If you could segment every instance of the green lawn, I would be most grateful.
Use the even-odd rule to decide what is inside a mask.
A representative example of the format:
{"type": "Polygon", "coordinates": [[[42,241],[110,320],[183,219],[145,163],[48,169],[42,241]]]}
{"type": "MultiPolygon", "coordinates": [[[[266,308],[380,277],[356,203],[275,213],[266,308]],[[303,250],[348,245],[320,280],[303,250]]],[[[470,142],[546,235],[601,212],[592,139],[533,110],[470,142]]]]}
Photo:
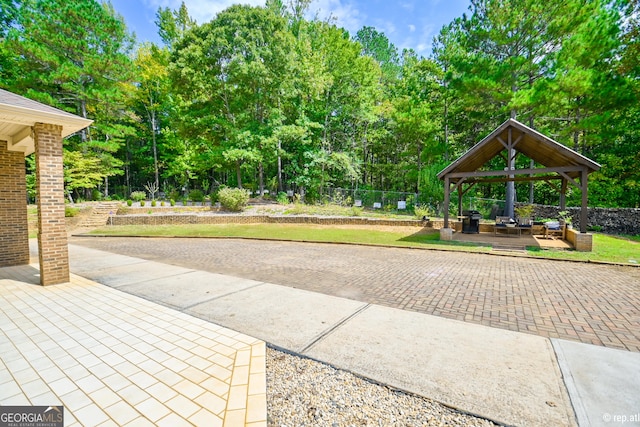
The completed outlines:
{"type": "MultiPolygon", "coordinates": [[[[94,230],[92,234],[119,236],[168,236],[191,237],[233,237],[301,241],[345,243],[379,245],[482,252],[490,252],[490,247],[458,242],[440,242],[438,232],[424,232],[417,227],[414,232],[401,227],[397,232],[390,227],[383,230],[376,230],[361,228],[336,228],[297,224],[228,224],[224,225],[180,225],[158,226],[113,226],[94,230]]],[[[594,234],[594,252],[580,252],[564,250],[543,250],[530,248],[528,252],[530,256],[581,261],[596,261],[635,264],[640,263],[640,242],[627,236],[619,238],[602,234],[594,234]]]]}
{"type": "Polygon", "coordinates": [[[112,226],[93,230],[91,234],[118,236],[168,236],[191,237],[232,237],[319,242],[347,243],[396,246],[403,247],[421,247],[461,249],[479,251],[486,251],[490,248],[477,247],[471,244],[458,242],[440,242],[438,232],[423,233],[420,228],[416,227],[415,232],[379,230],[375,230],[360,228],[336,228],[315,226],[299,224],[238,224],[208,225],[196,224],[194,225],[137,226],[112,226]]]}
{"type": "Polygon", "coordinates": [[[640,243],[636,238],[622,237],[618,237],[602,234],[594,233],[593,240],[593,252],[583,252],[560,250],[528,250],[529,254],[535,256],[541,256],[551,258],[585,261],[613,262],[617,263],[640,264],[640,243]]]}

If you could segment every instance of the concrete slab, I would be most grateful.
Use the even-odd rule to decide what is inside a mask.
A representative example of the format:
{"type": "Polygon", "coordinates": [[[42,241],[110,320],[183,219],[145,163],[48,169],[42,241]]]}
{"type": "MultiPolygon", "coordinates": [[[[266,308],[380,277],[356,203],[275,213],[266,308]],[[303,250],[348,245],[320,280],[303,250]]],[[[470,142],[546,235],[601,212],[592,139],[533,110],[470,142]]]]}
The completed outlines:
{"type": "Polygon", "coordinates": [[[365,306],[365,303],[272,284],[263,284],[194,306],[184,312],[255,337],[265,337],[269,343],[293,351],[299,352],[365,306]]]}
{"type": "Polygon", "coordinates": [[[551,344],[546,338],[491,328],[427,315],[378,306],[370,306],[346,322],[304,353],[309,356],[357,373],[372,379],[423,395],[457,408],[509,425],[546,426],[575,425],[574,417],[551,344]]]}
{"type": "Polygon", "coordinates": [[[552,339],[562,373],[580,426],[640,425],[640,354],[621,350],[556,339],[552,339]]]}
{"type": "MultiPolygon", "coordinates": [[[[78,274],[89,272],[106,268],[110,268],[114,266],[120,266],[138,264],[144,261],[138,258],[110,253],[103,251],[69,245],[69,255],[70,269],[78,274]]],[[[35,255],[37,259],[37,251],[35,255]]]]}
{"type": "Polygon", "coordinates": [[[106,268],[81,272],[71,267],[73,272],[81,275],[96,282],[110,286],[115,287],[142,282],[146,282],[153,279],[169,278],[195,271],[180,267],[149,261],[145,261],[133,264],[117,265],[106,268]]]}
{"type": "Polygon", "coordinates": [[[192,271],[185,274],[150,280],[133,284],[120,286],[119,289],[174,308],[183,309],[251,287],[259,285],[263,282],[199,271],[192,271]]]}

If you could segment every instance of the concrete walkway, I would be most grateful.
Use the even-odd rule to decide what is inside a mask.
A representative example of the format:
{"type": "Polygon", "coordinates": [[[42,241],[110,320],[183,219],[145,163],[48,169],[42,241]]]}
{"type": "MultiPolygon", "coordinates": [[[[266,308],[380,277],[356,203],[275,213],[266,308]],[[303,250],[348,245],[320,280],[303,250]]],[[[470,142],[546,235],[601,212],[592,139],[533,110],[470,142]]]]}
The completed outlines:
{"type": "MultiPolygon", "coordinates": [[[[419,313],[273,284],[266,281],[244,279],[71,245],[71,268],[74,273],[91,280],[179,311],[168,310],[178,316],[191,315],[231,330],[316,359],[390,385],[426,396],[455,407],[509,425],[537,426],[592,425],[614,425],[624,418],[629,426],[640,409],[640,354],[632,352],[521,333],[419,313]]],[[[12,286],[38,288],[30,285],[13,283],[12,286]]],[[[15,368],[5,366],[6,370],[13,376],[15,368]]],[[[130,306],[126,310],[127,315],[136,310],[130,306]]],[[[109,307],[118,307],[118,302],[112,301],[109,307]]],[[[112,290],[113,295],[126,295],[112,290]]]]}

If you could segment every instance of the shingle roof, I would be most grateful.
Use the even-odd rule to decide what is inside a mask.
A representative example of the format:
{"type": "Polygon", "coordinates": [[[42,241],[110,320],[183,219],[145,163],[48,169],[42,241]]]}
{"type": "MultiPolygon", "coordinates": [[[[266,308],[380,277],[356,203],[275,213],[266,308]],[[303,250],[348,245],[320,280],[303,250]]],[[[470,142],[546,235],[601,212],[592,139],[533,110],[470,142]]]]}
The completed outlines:
{"type": "Polygon", "coordinates": [[[77,118],[80,117],[73,114],[50,106],[24,97],[2,89],[0,89],[0,104],[32,110],[52,114],[57,114],[69,117],[77,118]]]}
{"type": "Polygon", "coordinates": [[[0,140],[7,141],[9,150],[23,152],[27,155],[33,152],[35,147],[31,134],[31,128],[37,123],[53,124],[62,126],[62,137],[68,136],[89,126],[92,121],[36,101],[24,97],[5,90],[0,89],[0,140]]]}

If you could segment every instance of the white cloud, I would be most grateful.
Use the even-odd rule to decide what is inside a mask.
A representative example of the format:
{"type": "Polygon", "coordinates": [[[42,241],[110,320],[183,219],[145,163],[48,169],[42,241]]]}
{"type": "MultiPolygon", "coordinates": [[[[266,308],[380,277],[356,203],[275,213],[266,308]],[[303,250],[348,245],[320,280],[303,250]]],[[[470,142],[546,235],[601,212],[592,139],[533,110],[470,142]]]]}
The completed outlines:
{"type": "Polygon", "coordinates": [[[409,24],[408,27],[409,31],[413,33],[414,31],[415,33],[416,27],[416,26],[412,24],[409,24]]]}
{"type": "Polygon", "coordinates": [[[396,27],[394,23],[390,21],[386,20],[377,19],[374,21],[374,25],[377,30],[383,32],[384,34],[388,36],[395,33],[396,31],[396,27]]]}
{"type": "MultiPolygon", "coordinates": [[[[235,4],[245,4],[253,6],[263,6],[266,0],[244,0],[240,1],[234,0],[184,0],[186,6],[190,16],[200,23],[208,22],[220,12],[235,4]]],[[[146,5],[156,11],[160,7],[164,8],[167,7],[174,10],[179,9],[183,0],[149,0],[145,0],[146,5]]]]}
{"type": "Polygon", "coordinates": [[[348,0],[314,0],[309,7],[309,12],[312,18],[317,15],[319,19],[324,20],[331,18],[336,25],[344,28],[354,35],[358,30],[362,28],[367,16],[362,14],[352,1],[348,0]]]}
{"type": "Polygon", "coordinates": [[[409,25],[412,35],[411,35],[403,39],[401,43],[398,46],[400,50],[407,48],[411,48],[420,55],[426,55],[430,53],[432,47],[433,37],[437,34],[434,30],[434,26],[425,22],[419,32],[415,32],[416,29],[414,25],[409,25]]]}
{"type": "Polygon", "coordinates": [[[415,6],[413,2],[401,2],[400,5],[402,8],[408,11],[413,11],[415,6]]]}

